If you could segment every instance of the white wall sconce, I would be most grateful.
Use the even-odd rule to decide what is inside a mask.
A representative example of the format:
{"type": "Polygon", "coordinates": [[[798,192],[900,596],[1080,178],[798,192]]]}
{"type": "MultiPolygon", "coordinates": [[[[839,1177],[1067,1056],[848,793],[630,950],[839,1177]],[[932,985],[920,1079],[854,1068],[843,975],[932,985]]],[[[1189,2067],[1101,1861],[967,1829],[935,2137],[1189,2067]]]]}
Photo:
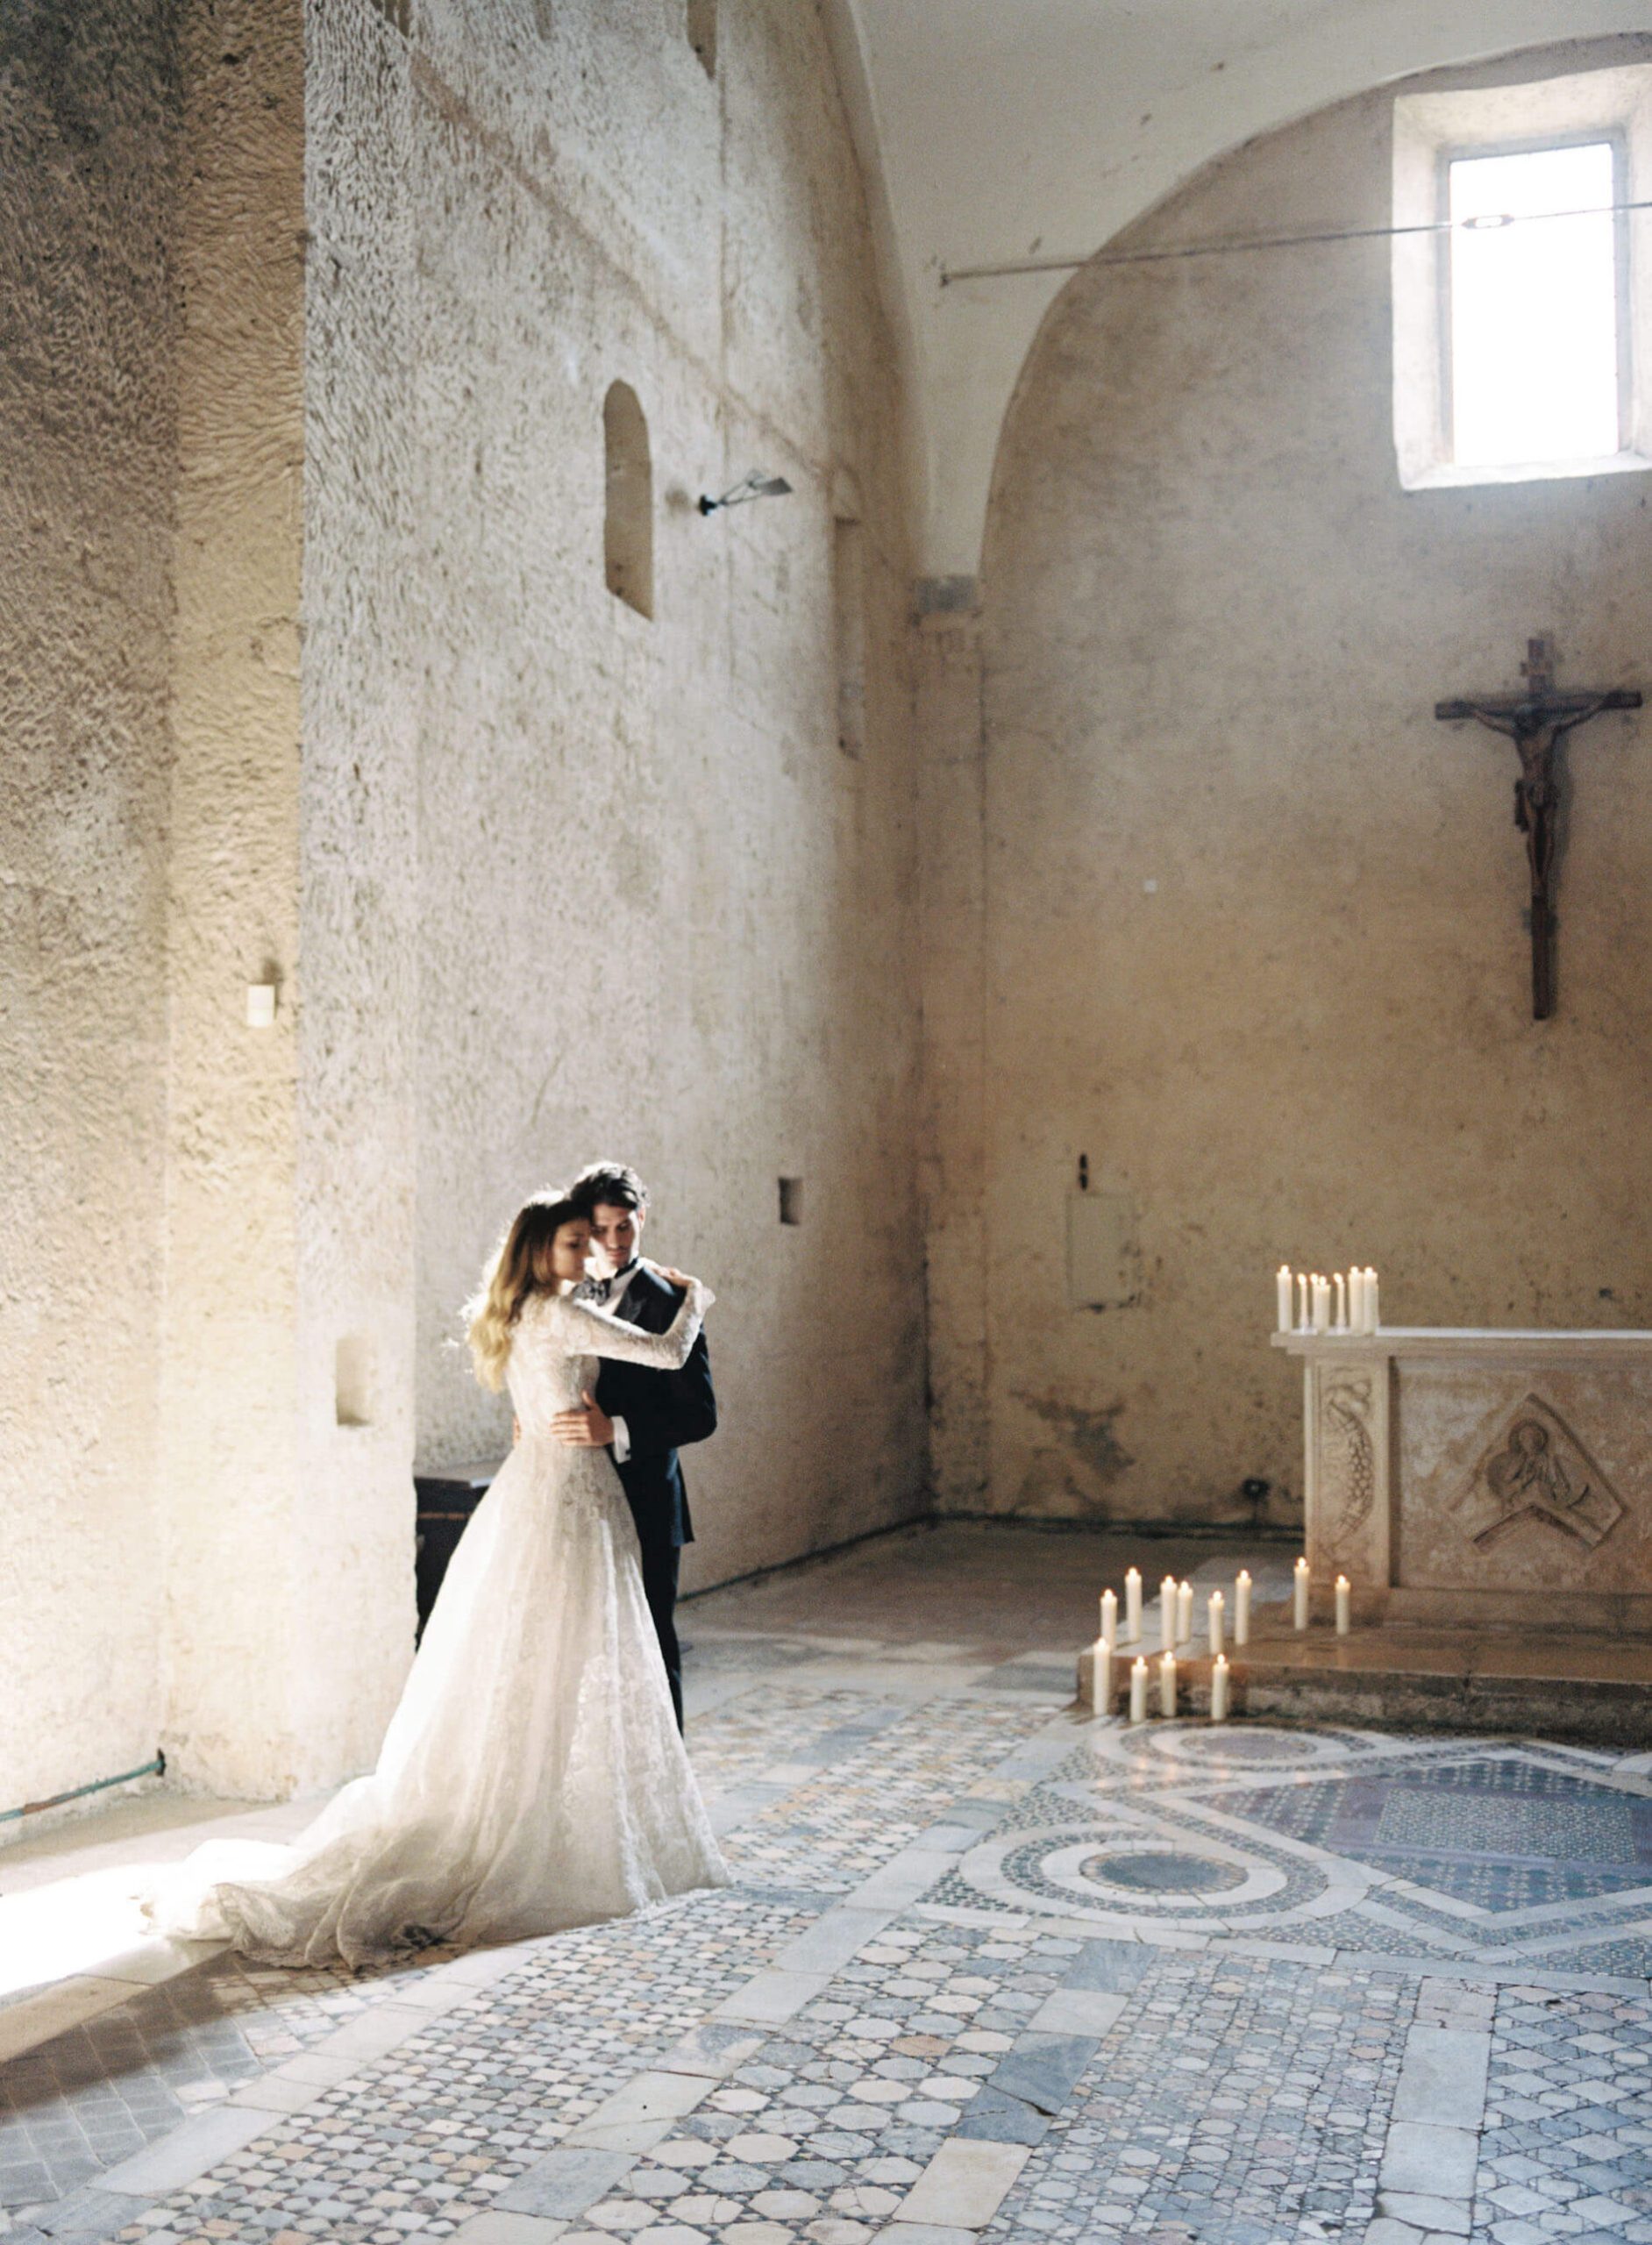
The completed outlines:
{"type": "Polygon", "coordinates": [[[246,1018],[248,1028],[266,1030],[274,1025],[276,1006],[276,987],[273,981],[247,985],[246,991],[246,1018]]]}

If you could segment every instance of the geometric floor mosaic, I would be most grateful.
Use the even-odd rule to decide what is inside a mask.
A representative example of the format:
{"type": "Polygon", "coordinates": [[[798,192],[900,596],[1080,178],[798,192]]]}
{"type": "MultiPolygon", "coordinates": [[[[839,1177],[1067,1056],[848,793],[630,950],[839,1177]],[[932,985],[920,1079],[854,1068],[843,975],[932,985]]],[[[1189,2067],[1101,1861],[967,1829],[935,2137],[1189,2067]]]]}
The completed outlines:
{"type": "Polygon", "coordinates": [[[1506,1964],[1523,1956],[1551,1963],[1610,1943],[1614,1971],[1652,1973],[1652,1783],[1624,1757],[1556,1746],[1299,1730],[1231,1731],[1165,1724],[1133,1732],[1101,1726],[1044,1785],[1016,1803],[990,1841],[963,1856],[940,1900],[1085,1917],[1098,1932],[1137,1938],[1154,1926],[1186,1934],[1236,1935],[1349,1949],[1469,1957],[1506,1964]]]}
{"type": "Polygon", "coordinates": [[[891,1650],[701,1629],[690,1682],[690,1743],[738,1883],[623,1921],[469,1958],[432,1951],[391,1973],[266,1972],[224,1956],[130,1998],[0,2068],[0,2237],[381,2245],[455,2237],[464,2244],[828,2245],[1199,2245],[1652,2241],[1652,1785],[1638,1757],[1520,1741],[1378,1737],[1348,1729],[1099,1722],[1070,1707],[1051,1668],[940,1644],[891,1650]]]}

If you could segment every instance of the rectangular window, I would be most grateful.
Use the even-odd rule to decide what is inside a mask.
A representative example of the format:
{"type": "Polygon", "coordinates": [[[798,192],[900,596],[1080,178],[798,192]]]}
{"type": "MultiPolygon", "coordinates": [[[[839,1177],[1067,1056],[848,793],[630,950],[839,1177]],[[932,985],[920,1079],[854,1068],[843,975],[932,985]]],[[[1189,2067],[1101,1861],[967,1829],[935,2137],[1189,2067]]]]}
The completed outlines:
{"type": "Polygon", "coordinates": [[[1652,196],[1652,64],[1636,63],[1546,79],[1396,96],[1393,106],[1393,239],[1392,247],[1394,437],[1400,486],[1407,490],[1643,471],[1652,465],[1652,227],[1630,211],[1652,196]]]}
{"type": "Polygon", "coordinates": [[[1616,152],[1606,142],[1456,158],[1447,167],[1452,459],[1458,467],[1512,467],[1602,459],[1621,449],[1621,309],[1616,217],[1616,152]]]}

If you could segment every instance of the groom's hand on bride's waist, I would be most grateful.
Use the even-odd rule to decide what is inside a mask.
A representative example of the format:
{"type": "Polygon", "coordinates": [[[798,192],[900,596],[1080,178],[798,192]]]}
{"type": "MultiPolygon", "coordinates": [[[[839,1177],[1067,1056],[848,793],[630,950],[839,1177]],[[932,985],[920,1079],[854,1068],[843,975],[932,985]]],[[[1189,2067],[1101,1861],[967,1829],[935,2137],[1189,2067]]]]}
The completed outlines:
{"type": "Polygon", "coordinates": [[[557,1440],[573,1446],[607,1448],[614,1442],[614,1423],[602,1409],[589,1390],[585,1390],[581,1407],[555,1414],[551,1428],[557,1440]]]}

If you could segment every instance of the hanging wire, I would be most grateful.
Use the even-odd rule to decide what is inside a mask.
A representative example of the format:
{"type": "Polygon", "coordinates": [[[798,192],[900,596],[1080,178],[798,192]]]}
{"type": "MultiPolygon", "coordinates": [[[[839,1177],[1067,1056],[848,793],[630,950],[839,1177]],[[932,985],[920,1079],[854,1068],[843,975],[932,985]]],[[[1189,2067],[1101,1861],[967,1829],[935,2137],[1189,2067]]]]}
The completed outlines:
{"type": "Polygon", "coordinates": [[[1089,267],[1114,267],[1166,262],[1292,247],[1504,229],[1511,226],[1600,216],[1620,216],[1652,210],[1652,199],[1552,212],[1485,214],[1463,219],[1336,229],[1120,251],[1103,250],[1088,256],[1050,258],[940,269],[940,285],[943,288],[958,282],[1051,272],[1074,271],[1089,267]]]}

